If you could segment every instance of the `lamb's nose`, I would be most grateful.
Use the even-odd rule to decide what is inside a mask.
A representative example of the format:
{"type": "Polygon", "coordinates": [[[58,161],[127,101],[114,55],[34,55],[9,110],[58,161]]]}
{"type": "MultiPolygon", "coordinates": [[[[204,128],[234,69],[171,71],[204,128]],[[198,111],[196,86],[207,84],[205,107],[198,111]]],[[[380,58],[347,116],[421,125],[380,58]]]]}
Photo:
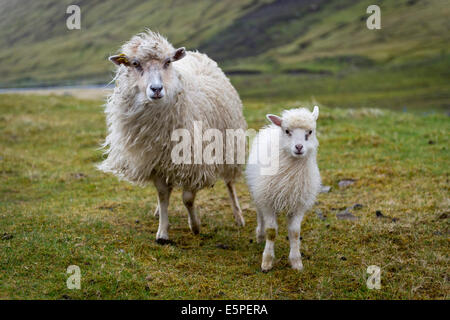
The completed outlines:
{"type": "Polygon", "coordinates": [[[160,93],[162,91],[163,87],[162,85],[151,85],[150,88],[154,93],[160,93]]]}
{"type": "Polygon", "coordinates": [[[299,144],[295,145],[295,146],[298,152],[301,152],[303,148],[303,145],[302,144],[299,144]]]}

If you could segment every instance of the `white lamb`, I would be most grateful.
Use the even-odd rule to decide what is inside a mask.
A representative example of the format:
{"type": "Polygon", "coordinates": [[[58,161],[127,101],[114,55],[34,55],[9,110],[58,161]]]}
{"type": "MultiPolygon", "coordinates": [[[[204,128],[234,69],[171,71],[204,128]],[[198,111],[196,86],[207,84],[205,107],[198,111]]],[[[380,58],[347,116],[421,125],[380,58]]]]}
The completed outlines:
{"type": "Polygon", "coordinates": [[[179,143],[172,140],[172,133],[177,129],[187,129],[193,138],[194,123],[200,121],[204,131],[210,128],[218,129],[224,136],[227,129],[246,129],[246,123],[242,113],[242,104],[238,94],[218,65],[204,54],[187,51],[183,48],[176,49],[161,35],[149,30],[135,36],[123,45],[120,54],[108,58],[118,66],[115,78],[117,84],[107,102],[106,108],[108,132],[105,143],[107,158],[98,166],[101,170],[113,173],[119,177],[136,184],[143,185],[153,182],[158,192],[158,206],[154,214],[159,216],[159,226],[156,238],[159,243],[168,242],[168,209],[170,193],[174,187],[181,187],[183,191],[182,198],[188,212],[189,225],[193,233],[198,233],[200,229],[200,222],[194,207],[194,200],[198,190],[211,186],[220,178],[225,180],[232,203],[233,212],[238,225],[245,225],[234,187],[234,181],[241,172],[242,164],[217,161],[212,164],[196,163],[190,160],[182,163],[175,163],[172,158],[173,147],[179,143]]]}
{"type": "Polygon", "coordinates": [[[301,224],[304,214],[312,207],[319,192],[321,183],[320,175],[316,160],[316,156],[319,143],[316,137],[316,122],[320,110],[315,105],[313,113],[304,108],[283,111],[281,118],[275,115],[266,115],[272,124],[260,130],[252,145],[246,171],[247,180],[251,194],[257,208],[257,224],[256,234],[258,243],[266,239],[261,268],[265,272],[272,268],[274,259],[274,241],[278,231],[277,214],[284,210],[287,214],[288,233],[290,244],[289,260],[293,269],[302,270],[303,268],[300,251],[300,234],[301,224]],[[269,162],[261,160],[263,154],[268,154],[268,161],[278,164],[277,170],[264,174],[263,169],[269,162]]]}

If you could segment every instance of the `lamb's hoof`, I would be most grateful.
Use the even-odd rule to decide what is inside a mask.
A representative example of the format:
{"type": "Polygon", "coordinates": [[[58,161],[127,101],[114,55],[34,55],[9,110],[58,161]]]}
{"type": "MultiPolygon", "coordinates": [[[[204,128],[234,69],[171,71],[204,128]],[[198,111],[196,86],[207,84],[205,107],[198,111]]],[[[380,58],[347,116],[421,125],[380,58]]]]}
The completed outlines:
{"type": "Polygon", "coordinates": [[[272,268],[274,266],[270,265],[271,266],[262,264],[261,266],[261,270],[264,274],[265,273],[269,272],[272,268]]]}
{"type": "Polygon", "coordinates": [[[258,244],[263,243],[265,239],[265,235],[257,235],[256,237],[256,241],[258,244]]]}
{"type": "Polygon", "coordinates": [[[154,215],[155,217],[159,217],[159,206],[157,206],[155,212],[154,210],[154,215]]]}
{"type": "Polygon", "coordinates": [[[256,230],[256,242],[258,243],[262,243],[265,239],[265,235],[264,231],[259,231],[258,227],[256,230]]]}
{"type": "Polygon", "coordinates": [[[175,242],[169,239],[159,238],[156,239],[156,243],[157,243],[161,245],[175,245],[175,242]]]}
{"type": "Polygon", "coordinates": [[[303,265],[301,259],[302,258],[292,258],[294,259],[290,259],[290,262],[292,269],[299,271],[302,271],[303,269],[303,265]]]}
{"type": "Polygon", "coordinates": [[[265,273],[271,270],[273,266],[273,263],[274,257],[268,256],[263,256],[263,260],[261,266],[261,271],[265,273]]]}

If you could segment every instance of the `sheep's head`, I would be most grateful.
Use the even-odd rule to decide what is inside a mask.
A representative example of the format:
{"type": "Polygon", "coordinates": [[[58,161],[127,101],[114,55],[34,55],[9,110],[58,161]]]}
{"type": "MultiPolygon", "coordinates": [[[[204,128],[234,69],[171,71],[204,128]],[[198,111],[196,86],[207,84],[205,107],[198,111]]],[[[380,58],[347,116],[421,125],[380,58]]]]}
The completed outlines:
{"type": "Polygon", "coordinates": [[[305,108],[287,110],[283,111],[282,116],[280,117],[270,114],[265,117],[281,130],[280,139],[280,147],[294,157],[299,158],[307,157],[308,155],[317,150],[318,142],[316,135],[316,123],[319,113],[319,108],[315,105],[313,112],[311,112],[305,108]]]}
{"type": "Polygon", "coordinates": [[[109,57],[110,61],[119,66],[124,66],[128,79],[137,85],[141,94],[150,101],[155,103],[161,101],[166,95],[169,99],[177,93],[179,79],[172,66],[172,63],[178,61],[186,55],[185,47],[174,49],[172,45],[162,36],[150,31],[135,36],[122,46],[122,53],[109,57]]]}

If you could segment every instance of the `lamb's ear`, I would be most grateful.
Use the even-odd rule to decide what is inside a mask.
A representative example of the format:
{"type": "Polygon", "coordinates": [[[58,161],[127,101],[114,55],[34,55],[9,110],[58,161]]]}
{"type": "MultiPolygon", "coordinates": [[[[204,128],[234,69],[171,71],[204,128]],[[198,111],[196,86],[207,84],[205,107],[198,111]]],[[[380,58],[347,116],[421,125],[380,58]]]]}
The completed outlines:
{"type": "Polygon", "coordinates": [[[315,120],[317,120],[319,115],[319,108],[318,106],[314,106],[314,108],[312,114],[315,120]]]}
{"type": "Polygon", "coordinates": [[[117,65],[125,64],[123,65],[128,66],[130,65],[130,63],[129,58],[124,54],[122,52],[122,54],[111,56],[109,58],[110,61],[117,65]]]}
{"type": "Polygon", "coordinates": [[[171,59],[172,62],[182,59],[186,55],[186,51],[184,47],[183,47],[176,49],[171,59]]]}
{"type": "Polygon", "coordinates": [[[274,124],[281,127],[282,121],[283,120],[279,117],[275,115],[271,114],[267,114],[266,116],[268,120],[272,122],[274,124]]]}

